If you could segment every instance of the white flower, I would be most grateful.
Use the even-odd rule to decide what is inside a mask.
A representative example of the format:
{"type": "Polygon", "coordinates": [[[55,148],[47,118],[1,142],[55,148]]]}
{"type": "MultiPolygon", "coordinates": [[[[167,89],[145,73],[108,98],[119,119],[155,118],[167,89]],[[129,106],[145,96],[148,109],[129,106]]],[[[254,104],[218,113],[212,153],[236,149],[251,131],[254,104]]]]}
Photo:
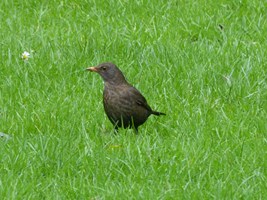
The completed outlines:
{"type": "Polygon", "coordinates": [[[22,56],[21,56],[23,60],[27,61],[29,59],[30,55],[30,53],[26,51],[25,50],[22,54],[22,56]]]}

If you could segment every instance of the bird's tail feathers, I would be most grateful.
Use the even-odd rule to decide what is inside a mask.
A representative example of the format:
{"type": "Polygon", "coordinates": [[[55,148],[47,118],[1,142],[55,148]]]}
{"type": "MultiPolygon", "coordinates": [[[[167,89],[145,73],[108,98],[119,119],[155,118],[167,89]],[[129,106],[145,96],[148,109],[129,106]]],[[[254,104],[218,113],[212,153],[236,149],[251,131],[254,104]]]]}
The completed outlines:
{"type": "Polygon", "coordinates": [[[164,113],[156,111],[152,111],[152,114],[159,116],[162,115],[167,115],[164,113]]]}

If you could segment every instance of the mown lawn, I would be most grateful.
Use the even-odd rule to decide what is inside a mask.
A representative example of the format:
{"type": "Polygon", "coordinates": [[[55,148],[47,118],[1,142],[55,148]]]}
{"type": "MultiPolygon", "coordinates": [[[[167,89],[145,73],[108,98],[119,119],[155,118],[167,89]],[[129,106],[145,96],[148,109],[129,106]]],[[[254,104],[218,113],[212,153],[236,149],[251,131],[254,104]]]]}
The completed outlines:
{"type": "Polygon", "coordinates": [[[166,2],[156,0],[122,1],[106,0],[93,1],[78,0],[68,1],[1,0],[0,5],[1,30],[0,35],[1,50],[0,69],[0,132],[10,135],[12,139],[0,138],[0,199],[191,199],[265,199],[267,194],[267,41],[267,1],[222,1],[200,0],[196,1],[172,0],[166,2]],[[159,117],[151,116],[147,122],[139,128],[139,135],[135,135],[133,130],[120,130],[118,135],[113,135],[113,128],[105,114],[102,103],[103,82],[99,76],[84,70],[87,66],[93,66],[106,61],[111,61],[118,65],[129,81],[144,94],[152,108],[168,115],[159,117]],[[27,61],[20,58],[25,50],[31,55],[27,61]]]}

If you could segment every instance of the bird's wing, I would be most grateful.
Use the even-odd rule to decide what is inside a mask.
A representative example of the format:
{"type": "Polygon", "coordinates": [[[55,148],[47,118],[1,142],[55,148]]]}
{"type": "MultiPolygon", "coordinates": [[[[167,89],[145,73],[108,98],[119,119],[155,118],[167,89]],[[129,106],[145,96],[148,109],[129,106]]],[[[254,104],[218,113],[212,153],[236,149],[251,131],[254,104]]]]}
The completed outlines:
{"type": "Polygon", "coordinates": [[[152,111],[151,107],[147,104],[147,102],[145,98],[137,89],[132,86],[132,87],[129,88],[129,93],[128,93],[132,100],[133,99],[136,103],[136,104],[145,108],[146,110],[151,111],[152,111]]]}

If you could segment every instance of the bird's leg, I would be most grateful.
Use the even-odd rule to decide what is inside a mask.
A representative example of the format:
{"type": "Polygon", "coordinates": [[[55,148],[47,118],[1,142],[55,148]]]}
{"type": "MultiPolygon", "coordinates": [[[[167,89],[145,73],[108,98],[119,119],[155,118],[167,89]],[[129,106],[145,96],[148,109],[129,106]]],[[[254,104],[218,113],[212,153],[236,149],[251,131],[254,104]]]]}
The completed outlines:
{"type": "Polygon", "coordinates": [[[133,126],[134,131],[137,136],[138,133],[138,127],[133,126]]]}
{"type": "Polygon", "coordinates": [[[116,124],[114,127],[114,134],[118,134],[118,126],[116,124]]]}

